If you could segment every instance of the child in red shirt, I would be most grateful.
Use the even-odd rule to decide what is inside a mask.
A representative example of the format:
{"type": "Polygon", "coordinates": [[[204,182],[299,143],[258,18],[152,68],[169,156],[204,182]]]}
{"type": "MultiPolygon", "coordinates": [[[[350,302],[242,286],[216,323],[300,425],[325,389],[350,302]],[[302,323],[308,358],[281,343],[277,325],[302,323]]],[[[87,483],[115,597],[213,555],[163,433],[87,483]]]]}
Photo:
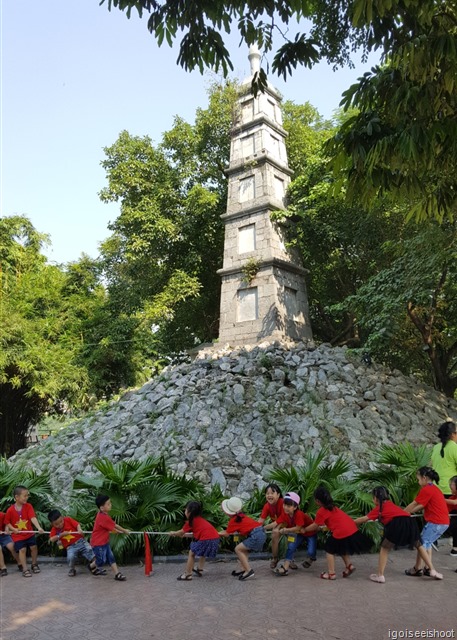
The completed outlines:
{"type": "Polygon", "coordinates": [[[429,559],[424,563],[428,566],[422,570],[423,564],[422,558],[418,552],[416,559],[416,563],[412,569],[405,570],[406,575],[415,576],[428,575],[439,580],[443,579],[443,575],[434,569],[432,563],[432,546],[447,529],[450,521],[448,508],[443,494],[435,483],[439,483],[439,474],[430,467],[421,467],[416,474],[419,485],[421,489],[413,502],[412,502],[404,509],[411,514],[423,510],[424,519],[426,523],[421,533],[421,542],[427,553],[429,559]]]}
{"type": "Polygon", "coordinates": [[[97,570],[94,575],[106,575],[106,571],[102,568],[105,564],[109,564],[114,573],[114,579],[117,581],[125,581],[126,577],[120,572],[116,563],[114,555],[109,544],[109,537],[111,533],[118,532],[128,534],[128,530],[115,523],[109,515],[112,506],[110,498],[105,495],[98,495],[95,501],[99,511],[96,517],[90,542],[94,552],[97,570]]]}
{"type": "Polygon", "coordinates": [[[326,540],[325,547],[327,559],[328,571],[320,574],[321,579],[336,580],[335,565],[335,555],[341,555],[345,564],[345,569],[342,574],[345,578],[350,576],[355,569],[351,562],[351,555],[366,550],[368,551],[372,544],[366,536],[360,532],[351,517],[334,505],[332,498],[328,490],[320,486],[314,493],[314,499],[319,508],[316,514],[314,523],[306,527],[302,532],[316,532],[320,526],[325,526],[330,530],[332,535],[326,540]]]}
{"type": "Polygon", "coordinates": [[[302,511],[298,509],[300,502],[300,497],[294,492],[289,492],[285,494],[283,506],[283,514],[278,517],[275,524],[281,535],[287,535],[288,544],[284,563],[273,572],[277,576],[287,576],[291,562],[294,556],[296,550],[306,537],[308,538],[308,558],[304,564],[305,568],[311,566],[310,556],[315,557],[317,541],[316,535],[312,532],[301,534],[302,529],[313,523],[312,518],[302,511]]]}
{"type": "Polygon", "coordinates": [[[8,575],[3,552],[3,549],[8,549],[14,559],[18,563],[18,567],[22,572],[22,568],[19,563],[19,559],[17,554],[14,548],[14,543],[11,536],[7,533],[5,533],[5,526],[4,521],[5,517],[5,513],[0,512],[0,576],[3,577],[8,575]]]}
{"type": "Polygon", "coordinates": [[[385,583],[384,571],[386,566],[389,552],[393,547],[402,547],[407,546],[411,548],[416,548],[423,560],[429,562],[428,555],[421,543],[419,530],[415,519],[411,518],[410,514],[389,500],[389,496],[386,488],[381,486],[375,488],[372,493],[375,506],[366,516],[355,519],[355,523],[358,525],[368,521],[380,521],[384,526],[384,531],[380,549],[377,574],[371,574],[369,579],[374,582],[381,583],[385,583]]]}
{"type": "Polygon", "coordinates": [[[231,517],[225,531],[219,532],[219,536],[226,536],[237,533],[247,537],[235,547],[235,552],[242,567],[242,571],[232,571],[232,575],[239,578],[242,581],[252,578],[255,574],[253,569],[249,566],[248,557],[250,551],[261,551],[266,540],[266,534],[262,525],[242,512],[242,502],[238,497],[233,497],[222,502],[222,510],[231,517]]]}
{"type": "Polygon", "coordinates": [[[206,558],[216,558],[220,540],[219,535],[215,527],[202,517],[202,503],[195,501],[189,501],[185,509],[186,522],[181,530],[170,532],[168,535],[182,537],[187,533],[192,532],[194,540],[191,544],[187,562],[185,572],[176,579],[181,581],[188,581],[192,580],[192,572],[202,578],[206,558]],[[195,558],[199,558],[197,568],[194,568],[195,558]]]}
{"type": "Polygon", "coordinates": [[[277,566],[279,559],[279,551],[280,529],[276,527],[276,521],[283,513],[283,500],[280,488],[277,484],[269,483],[265,490],[265,495],[266,501],[259,518],[259,523],[264,524],[268,518],[271,522],[263,527],[266,530],[272,530],[272,537],[271,541],[272,551],[272,558],[270,562],[270,568],[273,569],[277,566]]]}
{"type": "Polygon", "coordinates": [[[28,489],[25,486],[17,485],[13,492],[15,504],[9,507],[4,517],[5,529],[12,533],[12,539],[14,543],[14,549],[18,555],[23,577],[28,578],[32,576],[31,572],[27,569],[27,550],[29,547],[31,554],[31,569],[33,573],[40,573],[40,569],[37,562],[38,554],[38,549],[35,535],[33,531],[33,525],[39,533],[44,533],[37,519],[32,505],[28,503],[29,495],[28,489]]]}
{"type": "Polygon", "coordinates": [[[49,511],[48,518],[52,526],[50,533],[50,542],[57,542],[60,546],[66,550],[69,567],[68,575],[72,577],[76,575],[75,564],[78,556],[82,556],[89,562],[88,567],[92,573],[96,573],[95,555],[90,545],[85,539],[80,524],[75,520],[68,516],[64,517],[57,509],[49,511]]]}

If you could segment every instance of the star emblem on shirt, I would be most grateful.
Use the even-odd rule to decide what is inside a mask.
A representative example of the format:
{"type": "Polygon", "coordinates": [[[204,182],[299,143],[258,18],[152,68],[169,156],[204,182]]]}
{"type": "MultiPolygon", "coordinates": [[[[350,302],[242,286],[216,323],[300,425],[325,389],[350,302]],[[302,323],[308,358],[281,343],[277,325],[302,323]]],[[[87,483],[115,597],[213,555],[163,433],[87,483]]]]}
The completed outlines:
{"type": "Polygon", "coordinates": [[[61,539],[65,540],[69,542],[73,539],[74,535],[72,534],[68,534],[64,536],[61,539]]]}
{"type": "Polygon", "coordinates": [[[27,529],[27,520],[22,520],[22,518],[20,518],[17,523],[16,526],[17,529],[26,531],[27,529]]]}

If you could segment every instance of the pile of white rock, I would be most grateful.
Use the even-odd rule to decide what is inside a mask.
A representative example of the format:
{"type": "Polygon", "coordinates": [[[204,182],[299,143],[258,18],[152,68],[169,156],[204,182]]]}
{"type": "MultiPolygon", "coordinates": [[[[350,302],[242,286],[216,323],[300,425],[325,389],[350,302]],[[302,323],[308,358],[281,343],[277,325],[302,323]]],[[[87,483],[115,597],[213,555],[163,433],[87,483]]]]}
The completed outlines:
{"type": "Polygon", "coordinates": [[[16,454],[13,459],[23,461],[36,470],[50,472],[53,485],[63,496],[67,495],[77,474],[93,474],[92,461],[104,456],[114,461],[164,456],[172,470],[195,477],[208,486],[218,483],[224,492],[247,497],[255,487],[263,487],[272,467],[300,466],[309,452],[317,453],[324,447],[328,448],[330,459],[345,453],[353,462],[355,468],[366,469],[377,446],[408,441],[414,445],[435,442],[438,425],[449,416],[457,419],[457,403],[424,384],[375,363],[368,365],[344,348],[334,348],[324,344],[314,349],[300,343],[285,344],[278,342],[236,349],[215,347],[199,353],[192,363],[169,367],[138,390],[128,392],[105,410],[73,423],[53,436],[16,454]]]}

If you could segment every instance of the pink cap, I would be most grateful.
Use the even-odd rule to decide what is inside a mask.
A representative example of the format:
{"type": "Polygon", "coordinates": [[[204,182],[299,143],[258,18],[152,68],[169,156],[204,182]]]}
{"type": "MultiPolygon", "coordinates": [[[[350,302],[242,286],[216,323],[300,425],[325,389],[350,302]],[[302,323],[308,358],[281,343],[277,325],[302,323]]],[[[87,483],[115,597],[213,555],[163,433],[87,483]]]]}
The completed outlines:
{"type": "Polygon", "coordinates": [[[298,494],[294,492],[287,492],[284,497],[284,500],[289,499],[293,501],[298,507],[300,503],[300,498],[298,494]]]}

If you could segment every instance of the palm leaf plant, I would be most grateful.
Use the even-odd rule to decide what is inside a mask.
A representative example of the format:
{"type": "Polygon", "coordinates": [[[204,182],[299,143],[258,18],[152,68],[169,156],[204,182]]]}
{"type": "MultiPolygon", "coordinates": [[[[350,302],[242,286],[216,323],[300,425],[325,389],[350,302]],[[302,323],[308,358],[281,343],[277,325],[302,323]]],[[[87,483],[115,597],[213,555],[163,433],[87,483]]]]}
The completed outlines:
{"type": "Polygon", "coordinates": [[[416,473],[419,468],[430,464],[431,447],[424,445],[415,447],[407,442],[390,446],[386,445],[381,446],[375,454],[374,462],[375,468],[369,471],[356,474],[356,480],[369,490],[380,485],[385,486],[390,494],[392,501],[401,506],[405,506],[413,501],[419,490],[416,477],[416,473]]]}
{"type": "MultiPolygon", "coordinates": [[[[98,472],[95,477],[79,476],[75,479],[74,486],[78,496],[74,503],[74,517],[82,523],[85,529],[91,529],[96,515],[95,498],[98,494],[105,494],[110,497],[112,504],[111,516],[122,526],[133,531],[153,531],[164,532],[181,528],[184,521],[184,506],[189,499],[201,499],[204,494],[203,485],[197,481],[167,470],[163,460],[149,458],[143,461],[128,460],[114,463],[109,460],[103,459],[96,461],[94,465],[98,472]]],[[[137,534],[127,535],[113,536],[112,545],[115,555],[121,561],[141,554],[144,544],[143,537],[137,534]]],[[[179,539],[159,535],[150,538],[158,552],[175,551],[182,546],[179,539]]]]}

